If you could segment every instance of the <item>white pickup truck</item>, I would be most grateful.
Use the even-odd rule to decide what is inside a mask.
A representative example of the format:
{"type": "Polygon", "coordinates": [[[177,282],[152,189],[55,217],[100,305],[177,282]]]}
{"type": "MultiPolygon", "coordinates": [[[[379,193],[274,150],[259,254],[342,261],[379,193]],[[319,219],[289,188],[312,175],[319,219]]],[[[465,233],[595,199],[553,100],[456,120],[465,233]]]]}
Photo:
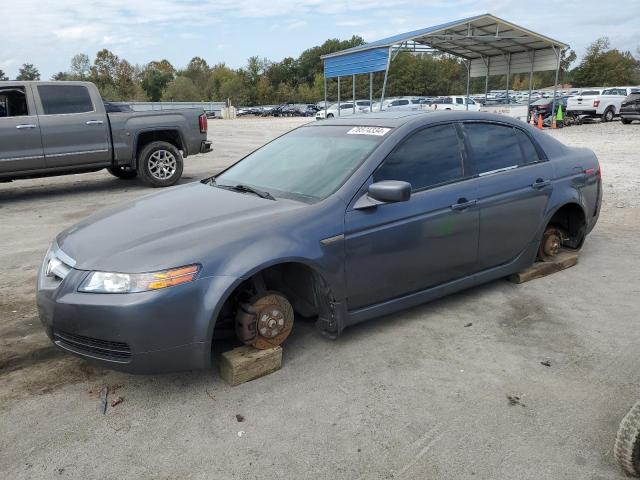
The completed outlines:
{"type": "Polygon", "coordinates": [[[614,119],[615,116],[619,115],[621,104],[625,97],[632,93],[640,92],[640,87],[616,87],[606,89],[599,95],[585,95],[583,94],[568,98],[567,107],[567,113],[576,116],[585,116],[593,118],[601,118],[603,122],[608,122],[614,119]]]}
{"type": "Polygon", "coordinates": [[[436,110],[466,110],[475,112],[480,111],[480,105],[470,98],[468,100],[468,110],[466,105],[467,100],[466,96],[447,96],[445,97],[439,97],[429,104],[429,108],[436,110]]]}

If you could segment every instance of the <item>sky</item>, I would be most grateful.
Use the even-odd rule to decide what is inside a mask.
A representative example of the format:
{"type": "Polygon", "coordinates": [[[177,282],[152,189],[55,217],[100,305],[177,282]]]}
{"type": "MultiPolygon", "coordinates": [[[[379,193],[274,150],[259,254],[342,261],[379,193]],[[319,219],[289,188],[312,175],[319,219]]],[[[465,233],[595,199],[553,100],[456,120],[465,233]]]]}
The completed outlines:
{"type": "Polygon", "coordinates": [[[598,0],[533,1],[527,0],[292,0],[47,0],[0,0],[5,15],[0,32],[0,69],[13,79],[22,63],[32,63],[39,69],[43,80],[58,72],[67,70],[72,56],[77,53],[87,53],[92,60],[98,50],[106,48],[137,65],[166,58],[177,68],[184,67],[193,56],[201,56],[211,65],[223,62],[234,68],[243,66],[249,57],[255,55],[277,61],[289,56],[297,57],[302,51],[332,38],[348,39],[355,33],[369,42],[395,34],[484,13],[489,13],[568,44],[581,57],[590,42],[601,36],[609,36],[612,47],[630,51],[639,57],[640,39],[640,0],[617,0],[611,4],[598,0]]]}

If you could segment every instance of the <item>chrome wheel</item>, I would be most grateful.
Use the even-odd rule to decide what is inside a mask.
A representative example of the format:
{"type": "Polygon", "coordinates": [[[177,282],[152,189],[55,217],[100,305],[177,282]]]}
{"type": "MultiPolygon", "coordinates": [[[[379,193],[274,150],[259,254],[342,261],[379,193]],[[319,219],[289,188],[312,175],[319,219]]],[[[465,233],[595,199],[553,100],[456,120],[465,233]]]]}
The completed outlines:
{"type": "Polygon", "coordinates": [[[159,180],[166,180],[172,177],[176,173],[177,167],[177,161],[174,155],[170,151],[164,150],[157,150],[149,157],[148,164],[149,173],[155,178],[159,180]]]}

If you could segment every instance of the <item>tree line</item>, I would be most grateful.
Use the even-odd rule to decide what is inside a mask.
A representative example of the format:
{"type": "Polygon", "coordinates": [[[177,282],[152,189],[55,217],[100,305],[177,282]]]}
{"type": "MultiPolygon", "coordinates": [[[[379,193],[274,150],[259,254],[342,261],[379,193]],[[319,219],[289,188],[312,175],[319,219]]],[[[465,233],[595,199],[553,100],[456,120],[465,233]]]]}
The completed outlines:
{"type": "MultiPolygon", "coordinates": [[[[202,57],[193,57],[185,68],[177,69],[166,59],[150,62],[144,65],[134,65],[106,49],[99,51],[93,61],[84,52],[74,56],[67,71],[56,73],[52,80],[86,80],[96,84],[105,100],[116,101],[229,101],[235,105],[255,105],[291,102],[315,102],[324,98],[324,85],[321,55],[364,44],[364,40],[357,35],[347,40],[329,39],[321,45],[305,50],[298,58],[288,57],[277,63],[257,56],[249,58],[245,66],[234,70],[223,63],[210,65],[202,57]]],[[[457,94],[466,92],[466,66],[458,59],[448,55],[417,55],[402,51],[392,62],[386,92],[387,96],[407,95],[430,96],[457,94]]],[[[627,51],[612,49],[607,38],[603,37],[593,42],[580,62],[573,68],[576,58],[575,51],[565,51],[561,58],[559,82],[577,87],[625,85],[640,85],[640,60],[627,51]]],[[[556,72],[536,72],[533,76],[533,89],[539,89],[553,85],[556,72]]],[[[18,73],[17,80],[40,80],[40,73],[33,64],[23,64],[18,73]]],[[[367,75],[358,75],[356,79],[356,96],[363,99],[369,97],[369,79],[367,75]]],[[[513,74],[510,80],[510,88],[514,90],[527,90],[529,83],[529,74],[513,74]]],[[[506,76],[489,77],[489,89],[506,89],[506,76]]],[[[351,98],[353,86],[350,79],[346,78],[341,83],[341,98],[351,98]]],[[[383,72],[373,75],[374,97],[380,96],[383,82],[383,72]]],[[[484,92],[485,78],[473,78],[471,85],[471,92],[484,92]]],[[[335,100],[337,96],[337,82],[333,79],[328,81],[328,98],[335,100]]],[[[0,69],[0,81],[9,79],[0,69]]]]}

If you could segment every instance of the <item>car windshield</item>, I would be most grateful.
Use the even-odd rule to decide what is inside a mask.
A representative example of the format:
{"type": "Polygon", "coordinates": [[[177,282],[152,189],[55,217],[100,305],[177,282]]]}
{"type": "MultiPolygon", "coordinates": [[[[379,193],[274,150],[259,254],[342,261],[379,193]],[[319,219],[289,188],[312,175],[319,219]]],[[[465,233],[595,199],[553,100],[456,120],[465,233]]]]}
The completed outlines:
{"type": "Polygon", "coordinates": [[[316,126],[312,127],[302,127],[280,137],[257,150],[216,177],[216,185],[247,185],[269,193],[275,197],[289,198],[311,203],[325,198],[338,189],[380,143],[388,129],[377,128],[375,134],[361,134],[368,131],[352,126],[316,126]]]}

